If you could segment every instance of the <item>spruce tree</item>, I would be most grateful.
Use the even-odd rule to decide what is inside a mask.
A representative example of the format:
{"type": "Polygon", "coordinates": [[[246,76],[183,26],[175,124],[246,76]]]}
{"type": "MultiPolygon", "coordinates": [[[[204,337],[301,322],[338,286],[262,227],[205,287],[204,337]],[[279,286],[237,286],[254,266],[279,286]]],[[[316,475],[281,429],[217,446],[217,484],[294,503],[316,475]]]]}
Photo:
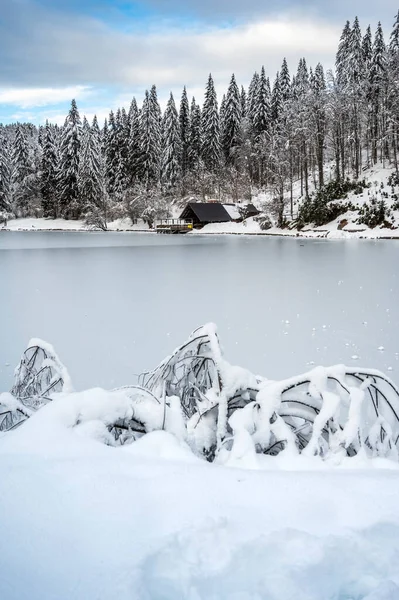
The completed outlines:
{"type": "Polygon", "coordinates": [[[202,114],[202,157],[207,168],[211,173],[216,173],[220,167],[221,155],[220,125],[216,92],[214,86],[212,75],[209,75],[205,95],[205,99],[202,114]]]}
{"type": "Polygon", "coordinates": [[[229,85],[226,97],[223,122],[222,146],[227,164],[233,164],[235,161],[238,148],[242,141],[241,118],[241,100],[239,91],[234,74],[233,74],[229,85]]]}
{"type": "Polygon", "coordinates": [[[336,66],[337,82],[339,87],[344,89],[347,83],[348,69],[348,61],[350,49],[351,29],[349,20],[347,21],[343,30],[341,36],[336,57],[336,66]]]}
{"type": "Polygon", "coordinates": [[[245,89],[244,86],[241,86],[240,100],[241,106],[241,115],[242,119],[246,118],[247,114],[247,94],[245,89]]]}
{"type": "Polygon", "coordinates": [[[358,86],[363,78],[364,68],[364,61],[362,47],[362,38],[358,19],[356,16],[349,39],[347,71],[347,83],[352,86],[358,86]]]}
{"type": "Polygon", "coordinates": [[[11,212],[11,199],[10,195],[11,191],[10,187],[11,185],[11,160],[10,151],[6,139],[0,139],[0,212],[5,213],[11,212]]]}
{"type": "Polygon", "coordinates": [[[16,129],[16,133],[13,146],[12,158],[13,168],[13,180],[18,184],[22,183],[23,179],[31,172],[31,166],[28,143],[24,129],[19,123],[16,129]]]}
{"type": "Polygon", "coordinates": [[[390,38],[389,49],[391,55],[394,55],[399,53],[399,9],[396,15],[393,27],[390,38]]]}
{"type": "Polygon", "coordinates": [[[104,129],[104,134],[106,132],[105,168],[106,176],[106,186],[108,194],[113,198],[117,193],[117,176],[119,159],[118,136],[118,126],[113,110],[110,111],[107,130],[104,129]]]}
{"type": "Polygon", "coordinates": [[[81,123],[76,101],[72,99],[71,108],[65,122],[61,137],[60,165],[58,182],[60,205],[63,216],[67,218],[80,218],[81,208],[79,201],[79,189],[78,182],[80,143],[81,123]]]}
{"type": "Polygon", "coordinates": [[[273,121],[276,122],[279,120],[281,114],[283,101],[281,92],[280,83],[280,74],[281,73],[277,72],[273,87],[271,103],[271,116],[273,121]]]}
{"type": "Polygon", "coordinates": [[[162,180],[165,186],[172,189],[176,187],[179,181],[181,172],[181,159],[182,149],[181,132],[179,118],[172,93],[171,92],[164,115],[162,165],[162,180]]]}
{"type": "Polygon", "coordinates": [[[287,63],[286,58],[284,58],[280,72],[280,76],[279,87],[280,88],[281,98],[284,103],[289,99],[290,95],[291,87],[291,83],[289,71],[287,63]]]}
{"type": "Polygon", "coordinates": [[[189,138],[190,134],[190,112],[187,94],[186,87],[184,87],[181,98],[179,116],[179,120],[181,144],[181,173],[184,178],[188,170],[189,162],[189,148],[190,142],[189,138]]]}
{"type": "Polygon", "coordinates": [[[139,113],[136,100],[137,99],[133,98],[129,112],[129,123],[130,127],[127,160],[127,185],[132,185],[137,181],[140,176],[140,161],[141,157],[140,142],[140,124],[139,113]]]}
{"type": "Polygon", "coordinates": [[[160,111],[157,99],[155,85],[150,92],[146,91],[140,117],[140,148],[142,156],[142,163],[143,181],[148,189],[159,181],[160,169],[161,132],[160,111]]]}
{"type": "Polygon", "coordinates": [[[201,113],[200,106],[196,102],[193,96],[190,111],[190,121],[189,144],[189,154],[188,158],[189,170],[192,172],[196,170],[199,164],[201,154],[202,142],[201,134],[202,130],[201,123],[201,113]]]}
{"type": "Polygon", "coordinates": [[[79,167],[79,188],[81,201],[83,209],[86,215],[92,212],[102,206],[104,191],[104,180],[103,175],[104,171],[101,154],[101,136],[96,115],[93,120],[92,127],[84,116],[82,129],[82,136],[81,151],[79,167]]]}
{"type": "Polygon", "coordinates": [[[371,29],[370,25],[369,25],[363,38],[362,43],[362,49],[363,63],[365,68],[368,75],[371,64],[372,56],[372,36],[371,29]]]}
{"type": "Polygon", "coordinates": [[[259,84],[259,73],[255,72],[250,83],[248,91],[247,104],[247,117],[249,122],[252,128],[254,122],[256,105],[257,101],[258,88],[259,84]]]}
{"type": "Polygon", "coordinates": [[[268,130],[271,120],[271,102],[270,85],[266,77],[263,65],[261,71],[257,88],[256,100],[254,109],[253,120],[253,126],[255,137],[259,137],[268,130]]]}
{"type": "Polygon", "coordinates": [[[41,190],[43,214],[46,217],[57,218],[59,209],[58,205],[57,190],[58,173],[59,165],[59,158],[57,149],[54,138],[53,128],[47,120],[42,137],[43,148],[41,166],[41,190]]]}

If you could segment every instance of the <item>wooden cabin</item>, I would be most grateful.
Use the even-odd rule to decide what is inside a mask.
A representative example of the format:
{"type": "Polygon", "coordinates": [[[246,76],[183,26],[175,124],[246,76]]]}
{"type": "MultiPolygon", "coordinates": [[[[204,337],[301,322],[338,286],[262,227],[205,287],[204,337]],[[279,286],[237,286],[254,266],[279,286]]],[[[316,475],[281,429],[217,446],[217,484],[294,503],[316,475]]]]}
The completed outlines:
{"type": "Polygon", "coordinates": [[[200,228],[211,223],[239,222],[246,218],[260,214],[252,204],[241,205],[231,204],[224,204],[214,201],[205,203],[197,202],[189,202],[180,215],[180,219],[192,221],[194,228],[200,228]]]}

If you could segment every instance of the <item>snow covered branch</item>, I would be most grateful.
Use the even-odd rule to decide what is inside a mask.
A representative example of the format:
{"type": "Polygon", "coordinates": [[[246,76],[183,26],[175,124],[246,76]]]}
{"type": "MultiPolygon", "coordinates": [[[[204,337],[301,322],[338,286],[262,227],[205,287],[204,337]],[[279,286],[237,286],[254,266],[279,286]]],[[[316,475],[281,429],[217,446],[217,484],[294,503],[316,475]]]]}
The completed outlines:
{"type": "Polygon", "coordinates": [[[74,393],[67,371],[50,345],[40,340],[31,340],[15,372],[15,382],[10,393],[0,394],[0,432],[8,432],[23,424],[35,413],[35,427],[48,431],[44,424],[72,428],[78,433],[114,446],[127,444],[151,431],[166,430],[188,444],[194,453],[208,460],[237,465],[246,465],[257,455],[276,455],[282,452],[315,456],[334,461],[363,452],[372,457],[385,457],[398,461],[399,433],[399,389],[384,374],[372,369],[354,369],[340,365],[332,367],[317,367],[308,373],[281,381],[273,381],[254,375],[243,368],[231,365],[223,358],[215,325],[209,324],[194,331],[185,343],[180,346],[155,369],[140,376],[138,384],[106,392],[100,389],[74,393]]]}

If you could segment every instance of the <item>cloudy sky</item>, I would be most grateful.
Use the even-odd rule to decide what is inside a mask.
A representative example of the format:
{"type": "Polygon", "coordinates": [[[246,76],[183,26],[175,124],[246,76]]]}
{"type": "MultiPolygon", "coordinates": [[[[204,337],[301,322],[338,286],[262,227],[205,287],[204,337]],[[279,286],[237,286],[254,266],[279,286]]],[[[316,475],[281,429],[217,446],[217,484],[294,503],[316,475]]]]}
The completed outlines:
{"type": "Polygon", "coordinates": [[[0,122],[25,121],[44,122],[46,118],[62,123],[72,97],[76,98],[80,111],[91,117],[96,113],[103,120],[110,108],[128,106],[133,95],[141,102],[145,89],[156,83],[162,105],[171,90],[179,98],[183,85],[201,102],[208,73],[212,71],[218,91],[223,93],[233,71],[240,83],[247,85],[253,73],[264,64],[268,75],[272,78],[286,55],[291,70],[295,69],[300,56],[305,56],[311,65],[321,61],[327,69],[333,65],[335,51],[344,22],[358,14],[363,29],[370,23],[374,31],[377,21],[381,20],[388,37],[398,5],[396,1],[382,0],[208,0],[0,0],[0,122]]]}

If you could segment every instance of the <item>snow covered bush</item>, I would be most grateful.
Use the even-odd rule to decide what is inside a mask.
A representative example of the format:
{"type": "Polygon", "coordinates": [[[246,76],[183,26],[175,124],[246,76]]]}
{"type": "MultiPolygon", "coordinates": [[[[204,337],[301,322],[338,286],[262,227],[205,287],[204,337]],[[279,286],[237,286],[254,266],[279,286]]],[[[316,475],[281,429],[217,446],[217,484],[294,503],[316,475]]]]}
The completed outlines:
{"type": "Polygon", "coordinates": [[[367,185],[364,181],[354,181],[346,180],[344,181],[332,181],[324,186],[314,194],[304,200],[299,208],[298,219],[298,227],[302,227],[307,224],[313,223],[316,226],[321,226],[326,224],[337,218],[340,215],[354,208],[351,203],[340,201],[346,199],[349,193],[360,194],[367,185]]]}
{"type": "Polygon", "coordinates": [[[359,212],[360,216],[358,220],[358,224],[364,224],[371,228],[375,228],[376,226],[384,224],[390,216],[390,212],[384,200],[377,200],[375,196],[372,196],[369,201],[360,208],[359,212]]]}
{"type": "Polygon", "coordinates": [[[259,226],[262,231],[264,231],[268,230],[273,227],[273,224],[270,217],[267,213],[260,213],[260,214],[254,217],[254,221],[259,223],[259,226]]]}
{"type": "Polygon", "coordinates": [[[256,456],[264,454],[274,456],[282,452],[297,455],[318,456],[331,461],[339,461],[362,452],[372,457],[384,457],[398,461],[399,427],[399,391],[391,381],[380,372],[368,369],[354,369],[341,365],[327,368],[317,367],[308,373],[282,381],[271,381],[228,363],[222,355],[215,325],[209,324],[198,329],[153,371],[141,374],[139,384],[108,391],[97,389],[73,394],[69,375],[51,346],[39,340],[32,340],[16,371],[12,392],[0,395],[0,432],[6,432],[21,426],[38,410],[42,416],[34,420],[35,428],[45,424],[47,433],[54,427],[67,427],[82,435],[113,446],[129,444],[150,431],[167,430],[189,446],[193,453],[208,460],[229,464],[250,464],[258,462],[256,456]]]}

